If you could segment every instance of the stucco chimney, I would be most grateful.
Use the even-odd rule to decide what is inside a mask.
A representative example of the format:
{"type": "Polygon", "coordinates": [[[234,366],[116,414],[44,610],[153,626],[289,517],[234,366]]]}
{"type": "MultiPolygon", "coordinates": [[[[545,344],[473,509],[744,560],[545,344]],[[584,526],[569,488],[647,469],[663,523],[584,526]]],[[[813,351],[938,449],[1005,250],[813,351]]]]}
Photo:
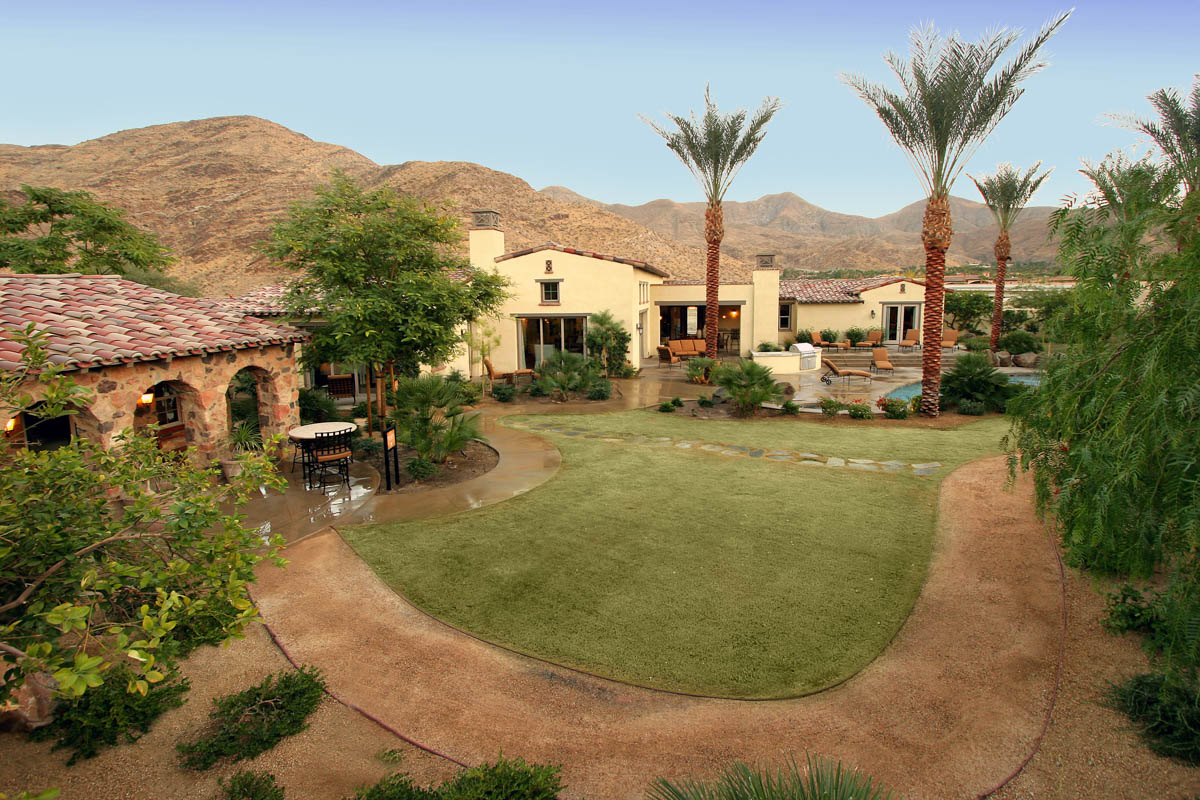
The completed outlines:
{"type": "Polygon", "coordinates": [[[495,258],[504,254],[504,234],[500,226],[500,216],[498,212],[488,209],[472,210],[472,225],[469,231],[469,257],[473,266],[480,269],[495,269],[495,258]]]}
{"type": "MultiPolygon", "coordinates": [[[[753,340],[749,343],[750,347],[762,341],[777,342],[779,338],[778,322],[780,271],[775,265],[775,254],[757,254],[755,258],[755,267],[752,273],[752,288],[753,340]]],[[[743,348],[747,346],[747,342],[742,342],[743,348]]]]}
{"type": "Polygon", "coordinates": [[[759,254],[755,256],[756,262],[755,269],[776,269],[775,264],[775,254],[759,254]]]}

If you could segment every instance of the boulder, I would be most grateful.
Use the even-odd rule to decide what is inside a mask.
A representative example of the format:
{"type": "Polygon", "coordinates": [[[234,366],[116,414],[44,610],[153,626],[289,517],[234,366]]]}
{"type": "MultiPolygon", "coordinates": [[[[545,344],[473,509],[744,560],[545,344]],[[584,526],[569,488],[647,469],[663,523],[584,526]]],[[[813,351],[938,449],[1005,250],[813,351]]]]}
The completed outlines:
{"type": "Polygon", "coordinates": [[[989,356],[993,365],[999,367],[1007,367],[1012,365],[1012,356],[1008,351],[1002,350],[997,351],[989,351],[989,356]]]}
{"type": "Polygon", "coordinates": [[[713,392],[711,398],[715,403],[728,403],[730,399],[729,393],[722,387],[718,387],[713,392]]]}
{"type": "Polygon", "coordinates": [[[1033,352],[1029,352],[1012,356],[1012,362],[1014,366],[1025,368],[1033,368],[1037,366],[1039,355],[1033,352]]]}
{"type": "Polygon", "coordinates": [[[0,730],[27,732],[44,726],[53,721],[53,713],[57,704],[53,693],[57,683],[49,673],[38,673],[29,676],[21,686],[15,690],[5,702],[0,705],[0,730]]]}
{"type": "Polygon", "coordinates": [[[778,382],[776,385],[776,389],[786,397],[792,397],[795,393],[795,389],[792,384],[785,382],[778,382]]]}

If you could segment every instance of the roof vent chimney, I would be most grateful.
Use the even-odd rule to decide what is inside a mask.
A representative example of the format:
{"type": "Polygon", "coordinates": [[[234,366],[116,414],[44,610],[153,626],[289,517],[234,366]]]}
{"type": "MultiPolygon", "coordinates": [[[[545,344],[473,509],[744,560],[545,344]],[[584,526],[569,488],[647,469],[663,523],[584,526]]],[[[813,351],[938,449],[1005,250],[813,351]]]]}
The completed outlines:
{"type": "Polygon", "coordinates": [[[498,212],[494,210],[484,209],[479,209],[471,211],[472,217],[472,227],[475,229],[500,229],[500,216],[498,212]]]}
{"type": "Polygon", "coordinates": [[[755,256],[756,262],[755,269],[775,269],[775,254],[759,254],[755,256]]]}

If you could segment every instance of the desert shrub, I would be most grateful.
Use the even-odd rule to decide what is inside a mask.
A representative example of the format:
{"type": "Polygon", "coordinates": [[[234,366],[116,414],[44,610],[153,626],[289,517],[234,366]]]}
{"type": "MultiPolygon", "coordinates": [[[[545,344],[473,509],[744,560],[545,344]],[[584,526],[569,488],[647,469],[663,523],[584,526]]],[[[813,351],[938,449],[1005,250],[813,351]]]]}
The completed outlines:
{"type": "Polygon", "coordinates": [[[717,363],[713,359],[705,357],[697,357],[689,360],[686,364],[686,373],[688,378],[692,383],[699,384],[709,384],[711,372],[717,363]]]}
{"type": "Polygon", "coordinates": [[[798,415],[800,412],[800,406],[791,400],[788,400],[782,404],[781,409],[783,414],[791,416],[798,415]]]}
{"type": "Polygon", "coordinates": [[[498,401],[504,403],[511,402],[515,397],[517,393],[516,387],[510,384],[495,383],[492,387],[491,392],[492,397],[498,401]]]}
{"type": "Polygon", "coordinates": [[[785,349],[779,345],[779,344],[767,341],[765,341],[758,344],[755,351],[762,352],[781,352],[785,349]]]}
{"type": "Polygon", "coordinates": [[[610,381],[602,379],[593,384],[586,395],[589,400],[608,400],[611,396],[613,388],[610,381]]]}
{"type": "Polygon", "coordinates": [[[863,329],[856,327],[851,327],[845,332],[846,339],[850,342],[852,346],[856,345],[860,342],[864,341],[867,337],[867,333],[863,329]]]}
{"type": "Polygon", "coordinates": [[[532,381],[528,387],[527,394],[531,397],[544,397],[549,396],[553,388],[553,384],[549,381],[539,378],[532,381]]]}
{"type": "Polygon", "coordinates": [[[848,414],[852,419],[865,420],[873,419],[873,413],[869,405],[864,401],[859,400],[845,405],[848,414]]]}
{"type": "Polygon", "coordinates": [[[620,377],[624,376],[631,339],[631,335],[621,322],[616,319],[609,310],[590,315],[587,321],[587,330],[585,341],[588,351],[598,355],[599,371],[606,377],[620,377]]]}
{"type": "Polygon", "coordinates": [[[139,677],[125,666],[117,666],[104,675],[104,682],[81,696],[62,698],[51,723],[32,732],[30,738],[36,741],[55,739],[53,750],[68,749],[72,751],[66,764],[72,765],[78,761],[96,756],[104,745],[114,746],[124,742],[134,742],[150,729],[153,722],[163,713],[184,703],[184,696],[190,687],[189,682],[170,673],[164,680],[149,685],[145,694],[129,691],[129,685],[139,677]]]}
{"type": "Polygon", "coordinates": [[[408,460],[405,465],[405,469],[413,479],[418,481],[428,479],[434,477],[438,471],[438,465],[429,459],[424,457],[416,456],[408,460]]]}
{"type": "Polygon", "coordinates": [[[1121,586],[1117,592],[1107,594],[1106,612],[1101,624],[1109,631],[1117,634],[1129,632],[1152,634],[1156,627],[1158,615],[1152,600],[1141,591],[1127,583],[1121,586]]]}
{"type": "Polygon", "coordinates": [[[982,352],[990,349],[990,342],[988,337],[984,336],[978,336],[961,339],[959,343],[963,345],[968,352],[982,352]]]}
{"type": "Polygon", "coordinates": [[[833,398],[826,397],[819,399],[819,404],[822,414],[828,417],[834,417],[846,407],[842,402],[833,398]]]}
{"type": "Polygon", "coordinates": [[[298,394],[298,408],[301,422],[305,424],[330,421],[338,418],[338,412],[334,401],[324,390],[301,388],[298,394]]]}
{"type": "Polygon", "coordinates": [[[615,373],[610,373],[610,377],[624,378],[628,379],[637,375],[639,371],[639,368],[634,366],[631,362],[626,361],[615,373]]]}
{"type": "Polygon", "coordinates": [[[677,408],[681,408],[684,404],[682,399],[679,397],[674,397],[670,402],[677,408]]]}
{"type": "Polygon", "coordinates": [[[478,402],[483,392],[480,387],[463,376],[459,370],[455,370],[445,379],[449,382],[455,384],[458,390],[458,401],[461,406],[473,406],[478,402]]]}
{"type": "Polygon", "coordinates": [[[773,377],[771,369],[761,364],[751,361],[742,361],[736,366],[721,365],[712,372],[712,381],[725,390],[729,395],[738,414],[745,416],[754,414],[763,403],[777,400],[783,395],[773,377]]]}
{"type": "Polygon", "coordinates": [[[910,405],[908,401],[893,398],[881,397],[877,402],[877,406],[883,411],[886,418],[891,419],[906,419],[910,413],[910,405]]]}
{"type": "Polygon", "coordinates": [[[351,418],[363,418],[367,417],[368,413],[367,409],[368,405],[365,401],[356,403],[351,409],[350,414],[351,418]]]}
{"type": "Polygon", "coordinates": [[[421,457],[437,464],[444,463],[450,453],[463,450],[471,440],[481,438],[477,414],[465,414],[461,400],[460,383],[432,375],[401,378],[393,395],[394,408],[391,417],[396,423],[398,435],[421,457]]]}
{"type": "Polygon", "coordinates": [[[820,333],[822,340],[826,342],[835,342],[839,341],[840,332],[836,329],[823,329],[820,333]]]}
{"type": "Polygon", "coordinates": [[[812,329],[799,329],[796,333],[796,337],[795,341],[801,343],[811,343],[812,333],[812,329]]]}
{"type": "Polygon", "coordinates": [[[942,376],[941,395],[948,407],[957,406],[961,409],[963,402],[968,401],[982,404],[986,410],[1004,411],[1008,398],[1018,391],[1005,374],[1000,373],[983,354],[968,354],[958,358],[952,370],[942,376]]]}
{"type": "Polygon", "coordinates": [[[359,789],[350,800],[438,800],[441,794],[435,789],[428,789],[416,786],[410,777],[402,773],[397,773],[385,777],[375,785],[359,789]]]}
{"type": "Polygon", "coordinates": [[[698,398],[697,402],[700,407],[707,408],[711,408],[716,405],[715,400],[708,396],[702,395],[698,398]]]}
{"type": "Polygon", "coordinates": [[[1200,693],[1195,686],[1173,682],[1163,673],[1149,673],[1135,676],[1110,688],[1109,700],[1113,706],[1127,715],[1141,728],[1141,732],[1150,749],[1159,755],[1176,758],[1191,764],[1200,764],[1200,693]]]}
{"type": "Polygon", "coordinates": [[[219,785],[222,793],[221,800],[285,800],[284,787],[277,785],[274,775],[265,772],[239,771],[227,781],[219,780],[219,785]]]}
{"type": "Polygon", "coordinates": [[[785,337],[781,343],[783,350],[789,350],[793,344],[797,342],[796,338],[789,336],[785,337]]]}
{"type": "Polygon", "coordinates": [[[573,393],[586,396],[596,384],[604,380],[602,366],[597,362],[591,361],[580,354],[558,350],[538,367],[534,384],[548,396],[565,400],[573,393]]]}
{"type": "Polygon", "coordinates": [[[658,411],[664,413],[671,413],[676,410],[676,406],[672,402],[668,401],[663,401],[658,407],[658,411]]]}
{"type": "Polygon", "coordinates": [[[963,415],[974,416],[982,416],[987,412],[988,406],[984,402],[970,399],[963,399],[957,403],[957,412],[963,415]]]}
{"type": "Polygon", "coordinates": [[[554,800],[563,787],[560,777],[560,768],[555,766],[528,764],[520,758],[509,760],[500,757],[495,764],[485,764],[463,770],[440,786],[438,794],[442,800],[554,800]]]}
{"type": "Polygon", "coordinates": [[[384,443],[380,440],[369,437],[364,436],[354,438],[351,443],[353,452],[365,456],[371,456],[378,455],[383,452],[384,443]]]}
{"type": "Polygon", "coordinates": [[[235,761],[254,757],[269,750],[284,738],[307,728],[307,719],[321,701],[326,684],[317,669],[306,667],[296,671],[284,671],[269,676],[256,686],[241,692],[214,699],[215,708],[210,714],[208,728],[195,740],[177,744],[183,767],[191,769],[207,769],[223,759],[235,761]]]}
{"type": "Polygon", "coordinates": [[[1031,352],[1041,352],[1043,348],[1040,342],[1029,332],[1022,330],[1014,330],[1002,336],[998,341],[998,348],[1016,354],[1031,352]]]}
{"type": "Polygon", "coordinates": [[[889,791],[855,768],[820,757],[807,756],[804,770],[790,758],[783,767],[772,770],[751,767],[741,762],[735,762],[727,767],[712,781],[701,782],[690,779],[671,781],[659,778],[648,787],[646,797],[651,800],[752,800],[888,800],[892,795],[889,791]]]}
{"type": "Polygon", "coordinates": [[[917,394],[908,401],[910,414],[919,414],[922,398],[921,394],[917,394]]]}

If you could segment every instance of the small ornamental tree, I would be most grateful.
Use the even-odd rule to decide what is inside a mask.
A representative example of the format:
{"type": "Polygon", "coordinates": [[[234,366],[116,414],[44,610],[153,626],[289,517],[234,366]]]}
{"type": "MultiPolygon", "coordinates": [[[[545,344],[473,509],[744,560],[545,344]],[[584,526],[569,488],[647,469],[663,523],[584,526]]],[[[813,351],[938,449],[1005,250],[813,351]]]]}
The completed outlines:
{"type": "Polygon", "coordinates": [[[620,377],[624,370],[629,351],[631,335],[621,322],[614,317],[611,312],[606,310],[590,316],[587,321],[586,345],[590,355],[600,363],[605,377],[620,377]]]}
{"type": "Polygon", "coordinates": [[[979,323],[992,308],[992,299],[981,292],[971,291],[948,291],[945,298],[945,311],[947,327],[962,331],[971,331],[977,329],[979,323]]]}
{"type": "MultiPolygon", "coordinates": [[[[228,484],[216,483],[214,469],[199,470],[187,462],[159,450],[153,437],[130,435],[109,451],[79,439],[51,452],[12,447],[0,439],[0,689],[1,702],[34,673],[51,673],[61,694],[76,697],[103,683],[116,666],[126,666],[127,690],[143,693],[165,676],[164,664],[199,642],[218,642],[238,634],[258,615],[247,593],[257,563],[266,557],[275,559],[280,540],[265,541],[258,531],[244,527],[239,509],[263,485],[279,487],[282,483],[265,455],[242,454],[243,473],[228,484]]],[[[88,397],[66,374],[48,363],[45,337],[31,328],[15,338],[24,347],[20,369],[0,377],[0,417],[7,419],[33,408],[33,397],[20,391],[23,383],[38,381],[45,402],[35,408],[43,418],[73,413],[88,397]]]]}
{"type": "Polygon", "coordinates": [[[277,261],[301,272],[287,300],[294,314],[322,319],[305,351],[305,361],[311,364],[334,361],[377,366],[389,375],[417,376],[421,365],[439,365],[450,359],[463,343],[468,322],[496,314],[505,297],[506,280],[497,273],[477,270],[452,251],[461,238],[456,220],[411,197],[399,194],[387,187],[367,191],[337,171],[329,185],[318,186],[314,200],[293,205],[290,216],[277,224],[265,251],[277,261]]]}

